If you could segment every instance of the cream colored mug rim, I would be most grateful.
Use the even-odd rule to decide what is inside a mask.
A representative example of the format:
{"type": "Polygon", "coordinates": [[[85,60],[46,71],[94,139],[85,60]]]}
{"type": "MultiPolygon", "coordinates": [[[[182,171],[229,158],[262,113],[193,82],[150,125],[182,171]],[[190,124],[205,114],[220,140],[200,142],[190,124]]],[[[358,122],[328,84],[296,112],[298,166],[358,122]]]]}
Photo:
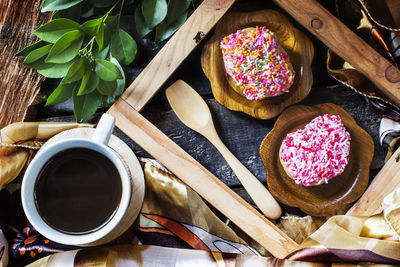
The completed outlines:
{"type": "Polygon", "coordinates": [[[128,172],[123,162],[115,152],[110,148],[103,144],[95,142],[90,139],[82,138],[70,138],[72,139],[62,140],[46,147],[38,153],[27,168],[23,181],[21,191],[21,197],[24,211],[28,219],[35,228],[45,237],[55,242],[70,245],[84,245],[92,243],[106,236],[115,229],[123,217],[129,206],[131,195],[131,180],[128,172]],[[96,231],[84,234],[69,234],[58,231],[49,225],[42,219],[37,210],[34,199],[34,187],[40,170],[49,159],[56,154],[64,150],[77,147],[82,147],[94,150],[104,155],[111,160],[119,172],[122,184],[122,189],[121,200],[117,209],[111,219],[104,225],[96,231]]]}

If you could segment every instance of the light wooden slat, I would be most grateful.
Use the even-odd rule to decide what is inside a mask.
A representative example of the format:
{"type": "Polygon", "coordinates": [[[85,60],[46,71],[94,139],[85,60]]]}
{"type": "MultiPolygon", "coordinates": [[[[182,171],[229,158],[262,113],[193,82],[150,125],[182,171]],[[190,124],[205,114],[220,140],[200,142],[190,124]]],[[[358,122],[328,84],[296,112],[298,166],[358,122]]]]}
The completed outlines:
{"type": "Polygon", "coordinates": [[[135,110],[140,111],[151,98],[183,61],[199,43],[234,2],[234,0],[204,0],[203,2],[158,53],[127,89],[121,97],[127,101],[135,110]]]}
{"type": "Polygon", "coordinates": [[[347,213],[348,215],[363,216],[369,216],[381,213],[382,209],[381,204],[384,198],[396,188],[400,185],[400,161],[396,163],[396,159],[400,154],[400,148],[396,150],[396,151],[376,176],[363,195],[352,207],[347,213]]]}
{"type": "Polygon", "coordinates": [[[272,223],[258,212],[229,188],[175,143],[137,112],[127,103],[123,99],[119,99],[110,109],[108,112],[116,117],[116,126],[122,130],[135,142],[164,165],[178,177],[234,223],[276,257],[282,258],[289,254],[297,245],[297,244],[282,232],[272,223]]]}

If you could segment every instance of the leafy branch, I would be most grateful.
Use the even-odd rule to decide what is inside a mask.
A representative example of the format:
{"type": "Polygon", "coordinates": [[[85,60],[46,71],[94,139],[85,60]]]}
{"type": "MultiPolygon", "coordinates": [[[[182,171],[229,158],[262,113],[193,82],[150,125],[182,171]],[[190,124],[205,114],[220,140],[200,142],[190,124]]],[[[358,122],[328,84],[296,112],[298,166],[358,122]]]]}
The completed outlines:
{"type": "MultiPolygon", "coordinates": [[[[57,87],[48,97],[46,105],[52,105],[64,102],[72,97],[74,114],[78,122],[82,122],[94,114],[100,105],[109,106],[121,95],[125,88],[125,76],[121,64],[127,66],[133,62],[137,53],[137,43],[127,32],[120,28],[120,19],[124,7],[134,4],[132,0],[44,0],[42,4],[42,12],[54,12],[52,20],[38,28],[33,32],[40,40],[18,52],[16,56],[25,56],[24,65],[37,70],[40,74],[48,78],[61,78],[57,87]],[[106,9],[101,17],[95,14],[106,9]]],[[[169,37],[184,23],[188,16],[190,4],[195,4],[190,0],[157,0],[140,0],[136,5],[134,13],[136,28],[141,38],[155,30],[154,42],[158,44],[169,37]]]]}

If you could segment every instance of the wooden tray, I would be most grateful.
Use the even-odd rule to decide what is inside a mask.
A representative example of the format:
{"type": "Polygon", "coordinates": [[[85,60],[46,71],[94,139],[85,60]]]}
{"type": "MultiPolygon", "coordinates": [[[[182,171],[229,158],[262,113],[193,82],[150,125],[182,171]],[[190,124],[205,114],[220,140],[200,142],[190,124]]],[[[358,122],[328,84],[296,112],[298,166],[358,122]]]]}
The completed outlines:
{"type": "Polygon", "coordinates": [[[280,202],[289,206],[297,207],[308,214],[316,216],[322,216],[343,213],[345,208],[351,203],[357,200],[363,193],[368,185],[369,175],[369,168],[372,160],[374,149],[373,141],[370,135],[360,127],[357,124],[351,115],[344,109],[332,103],[326,103],[310,107],[300,105],[291,107],[284,111],[277,120],[273,129],[264,139],[260,148],[260,155],[267,172],[267,179],[268,187],[272,195],[280,202]],[[330,180],[328,184],[310,187],[306,187],[296,184],[285,172],[279,160],[279,150],[282,142],[288,133],[302,128],[314,118],[327,113],[333,115],[340,115],[343,124],[351,136],[351,145],[350,149],[349,162],[342,174],[330,180]]]}
{"type": "Polygon", "coordinates": [[[224,16],[218,23],[215,31],[212,37],[205,45],[202,52],[202,68],[207,77],[210,81],[214,97],[222,105],[232,110],[241,111],[253,117],[261,119],[269,119],[278,115],[286,107],[296,103],[304,99],[310,92],[313,80],[311,68],[314,52],[313,44],[304,34],[293,26],[285,16],[273,10],[261,10],[248,13],[231,13],[224,16]],[[296,73],[296,78],[288,93],[278,96],[269,98],[259,101],[252,101],[248,100],[243,96],[236,92],[230,86],[226,77],[222,54],[219,44],[223,37],[244,28],[256,26],[265,26],[276,34],[280,43],[289,55],[290,59],[296,73]]]}

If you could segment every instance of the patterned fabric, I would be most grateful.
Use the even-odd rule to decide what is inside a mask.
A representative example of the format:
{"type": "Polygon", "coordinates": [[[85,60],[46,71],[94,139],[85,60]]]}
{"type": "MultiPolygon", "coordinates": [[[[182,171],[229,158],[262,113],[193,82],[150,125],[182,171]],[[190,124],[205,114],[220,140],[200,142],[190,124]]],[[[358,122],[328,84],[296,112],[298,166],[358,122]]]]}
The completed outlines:
{"type": "Polygon", "coordinates": [[[387,161],[400,146],[400,123],[399,123],[388,118],[382,118],[379,131],[380,142],[386,156],[385,157],[385,161],[387,161]]]}
{"type": "Polygon", "coordinates": [[[305,261],[319,261],[355,263],[370,262],[382,264],[400,265],[400,242],[396,240],[385,240],[386,235],[393,237],[394,234],[389,227],[379,229],[385,221],[382,216],[375,221],[372,226],[368,224],[369,217],[358,217],[339,215],[331,218],[321,227],[317,231],[311,235],[292,253],[287,258],[294,261],[300,260],[305,261]],[[373,238],[369,237],[371,230],[367,229],[372,227],[373,231],[377,230],[386,231],[379,236],[381,238],[373,238]]]}
{"type": "Polygon", "coordinates": [[[8,262],[8,243],[1,229],[0,230],[0,267],[7,266],[8,262]]]}
{"type": "Polygon", "coordinates": [[[228,253],[241,253],[257,255],[263,254],[268,255],[264,249],[253,241],[249,239],[245,241],[211,211],[198,194],[184,184],[172,174],[167,171],[161,169],[151,161],[142,158],[143,168],[145,174],[146,186],[146,192],[144,202],[139,219],[139,227],[134,231],[143,245],[162,245],[158,242],[163,239],[162,243],[170,247],[177,247],[190,248],[228,253]],[[251,246],[247,245],[248,242],[251,246]]]}
{"type": "Polygon", "coordinates": [[[390,33],[389,44],[390,50],[395,61],[398,66],[400,65],[400,33],[396,32],[392,32],[390,33]]]}
{"type": "MultiPolygon", "coordinates": [[[[146,195],[140,216],[130,231],[112,244],[134,243],[131,234],[133,230],[142,244],[169,246],[167,247],[198,249],[226,253],[236,253],[254,255],[268,255],[267,251],[245,235],[240,236],[232,228],[219,218],[212,211],[197,194],[155,161],[153,160],[141,159],[146,179],[146,195]]],[[[55,243],[41,236],[28,222],[23,211],[20,197],[19,178],[0,192],[4,200],[1,204],[8,208],[1,212],[0,218],[7,218],[2,224],[6,230],[6,235],[11,247],[12,256],[11,261],[17,265],[26,264],[44,256],[57,252],[74,249],[76,248],[55,243]]],[[[18,145],[36,141],[36,135],[40,135],[42,140],[49,138],[63,129],[62,124],[57,131],[57,122],[51,125],[45,124],[53,130],[49,133],[35,132],[35,136],[29,135],[29,140],[22,140],[16,137],[20,131],[25,131],[31,124],[18,125],[18,131],[11,130],[13,125],[7,126],[8,131],[1,130],[2,141],[9,140],[7,145],[13,145],[12,141],[18,139],[18,145]]],[[[27,161],[15,161],[12,155],[22,153],[31,154],[31,150],[38,147],[5,146],[0,149],[7,149],[7,153],[0,154],[0,161],[14,170],[22,170],[27,161]]],[[[1,172],[0,181],[5,176],[9,176],[9,172],[1,172]]],[[[40,124],[35,124],[35,129],[44,129],[40,124]]],[[[19,173],[15,171],[12,176],[18,177],[19,173]]]]}
{"type": "Polygon", "coordinates": [[[7,188],[0,191],[0,197],[2,205],[8,208],[1,210],[0,218],[3,218],[2,224],[5,236],[8,241],[10,249],[10,262],[18,266],[27,264],[39,258],[55,253],[75,248],[55,243],[47,239],[37,232],[29,222],[23,212],[21,200],[21,192],[19,188],[12,191],[13,187],[11,185],[10,189],[7,188]]]}
{"type": "MultiPolygon", "coordinates": [[[[382,0],[336,0],[337,14],[338,18],[347,26],[362,38],[373,48],[395,66],[398,67],[400,62],[400,18],[398,14],[400,13],[400,1],[382,0]]],[[[400,109],[389,98],[382,94],[376,86],[362,74],[352,67],[352,66],[330,50],[328,50],[327,67],[329,74],[337,80],[365,97],[372,106],[383,115],[397,121],[400,121],[400,109]]]]}
{"type": "Polygon", "coordinates": [[[61,266],[65,267],[82,266],[117,266],[121,267],[156,266],[170,267],[187,266],[202,266],[206,267],[210,266],[227,267],[233,266],[237,267],[276,266],[290,266],[317,267],[330,266],[329,264],[323,263],[296,262],[288,260],[281,260],[270,257],[268,258],[244,254],[229,254],[218,252],[212,252],[201,250],[194,250],[170,248],[154,246],[132,245],[123,245],[104,248],[88,249],[76,250],[63,253],[58,253],[41,259],[29,265],[29,267],[39,267],[61,266]]]}
{"type": "MultiPolygon", "coordinates": [[[[142,244],[154,245],[181,248],[187,248],[226,253],[234,253],[254,255],[261,255],[258,251],[251,247],[213,213],[199,196],[191,189],[185,186],[181,181],[171,174],[159,168],[151,160],[142,159],[143,168],[145,172],[146,182],[146,196],[139,219],[132,228],[142,244]]],[[[1,217],[9,218],[5,224],[8,231],[8,240],[10,240],[13,262],[19,264],[26,264],[44,256],[62,251],[76,249],[75,247],[58,244],[47,239],[38,233],[27,220],[22,210],[19,188],[11,194],[4,188],[0,193],[9,195],[8,204],[11,208],[8,213],[1,214],[1,217]]],[[[259,248],[262,253],[267,253],[264,249],[250,239],[248,243],[253,243],[253,247],[259,248]]],[[[126,240],[130,243],[133,243],[128,234],[118,239],[126,240]]]]}

